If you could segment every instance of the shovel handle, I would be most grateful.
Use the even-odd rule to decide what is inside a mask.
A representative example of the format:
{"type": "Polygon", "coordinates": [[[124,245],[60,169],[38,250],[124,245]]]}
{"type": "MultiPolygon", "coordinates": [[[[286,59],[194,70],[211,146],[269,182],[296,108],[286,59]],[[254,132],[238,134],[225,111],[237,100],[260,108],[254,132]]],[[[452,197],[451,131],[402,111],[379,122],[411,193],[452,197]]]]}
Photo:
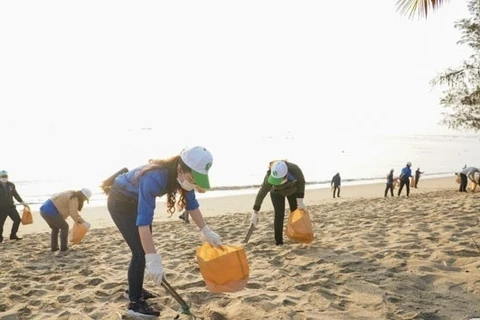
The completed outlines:
{"type": "Polygon", "coordinates": [[[246,236],[244,240],[244,243],[248,243],[249,240],[255,228],[256,227],[252,224],[251,224],[246,236]]]}

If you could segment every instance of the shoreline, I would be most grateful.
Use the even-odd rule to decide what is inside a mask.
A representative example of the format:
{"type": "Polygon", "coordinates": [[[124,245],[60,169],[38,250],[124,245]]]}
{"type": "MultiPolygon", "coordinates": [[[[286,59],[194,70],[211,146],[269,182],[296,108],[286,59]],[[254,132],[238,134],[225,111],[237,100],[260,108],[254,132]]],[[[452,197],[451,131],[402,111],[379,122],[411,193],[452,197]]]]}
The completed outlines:
{"type": "MultiPolygon", "coordinates": [[[[385,182],[378,183],[349,184],[341,187],[341,197],[333,200],[330,188],[322,188],[307,186],[305,193],[305,206],[312,206],[335,202],[341,203],[347,201],[355,201],[361,199],[368,199],[375,198],[384,199],[383,195],[385,187],[385,182]]],[[[253,205],[258,189],[252,189],[249,193],[242,194],[218,196],[213,197],[206,194],[197,194],[201,211],[206,219],[222,215],[226,215],[236,213],[248,214],[252,212],[253,205]]],[[[113,222],[105,205],[92,206],[86,205],[81,213],[82,217],[91,224],[92,229],[104,228],[114,226],[113,222]]],[[[458,188],[458,184],[456,184],[454,174],[450,177],[434,178],[429,178],[421,179],[419,183],[419,189],[411,188],[411,196],[428,192],[444,190],[454,190],[458,188]]],[[[50,229],[44,220],[40,217],[38,209],[32,209],[33,219],[33,224],[27,225],[20,225],[18,235],[22,237],[23,235],[46,232],[50,232],[50,229]]],[[[175,213],[170,217],[165,211],[163,196],[161,200],[157,200],[157,206],[155,211],[154,222],[161,221],[179,221],[178,217],[179,213],[175,213]]],[[[268,194],[262,204],[260,214],[267,212],[274,211],[268,194]]],[[[7,217],[4,229],[4,237],[9,234],[12,223],[11,219],[7,217]]],[[[17,209],[21,216],[23,208],[20,205],[17,209]]],[[[70,218],[66,219],[72,229],[72,221],[70,218]]],[[[398,189],[394,190],[395,197],[388,200],[395,200],[398,189]]],[[[406,191],[404,187],[401,197],[405,197],[406,191]]]]}

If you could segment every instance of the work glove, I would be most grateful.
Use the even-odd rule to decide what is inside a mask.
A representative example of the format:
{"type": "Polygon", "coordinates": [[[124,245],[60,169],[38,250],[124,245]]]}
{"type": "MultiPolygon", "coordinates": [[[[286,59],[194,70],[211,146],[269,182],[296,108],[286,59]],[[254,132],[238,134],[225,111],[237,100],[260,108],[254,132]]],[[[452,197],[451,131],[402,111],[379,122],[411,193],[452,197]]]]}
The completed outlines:
{"type": "Polygon", "coordinates": [[[220,237],[218,234],[212,231],[211,230],[206,224],[201,230],[200,233],[201,237],[211,245],[216,247],[220,247],[222,245],[220,237]]]}
{"type": "Polygon", "coordinates": [[[145,255],[146,265],[146,278],[152,280],[158,285],[162,284],[163,275],[164,277],[164,272],[162,263],[162,259],[160,255],[155,253],[150,253],[145,255]]]}
{"type": "Polygon", "coordinates": [[[297,200],[297,207],[300,209],[305,209],[305,205],[303,199],[304,198],[299,198],[295,199],[297,200]]]}
{"type": "Polygon", "coordinates": [[[21,202],[21,203],[24,207],[29,208],[29,205],[25,202],[21,202]]]}
{"type": "Polygon", "coordinates": [[[82,225],[83,225],[88,231],[91,225],[89,224],[91,223],[86,222],[88,221],[83,221],[82,225]]]}
{"type": "Polygon", "coordinates": [[[252,214],[251,218],[250,219],[251,224],[255,226],[255,228],[258,222],[259,211],[257,211],[255,210],[252,214]]]}

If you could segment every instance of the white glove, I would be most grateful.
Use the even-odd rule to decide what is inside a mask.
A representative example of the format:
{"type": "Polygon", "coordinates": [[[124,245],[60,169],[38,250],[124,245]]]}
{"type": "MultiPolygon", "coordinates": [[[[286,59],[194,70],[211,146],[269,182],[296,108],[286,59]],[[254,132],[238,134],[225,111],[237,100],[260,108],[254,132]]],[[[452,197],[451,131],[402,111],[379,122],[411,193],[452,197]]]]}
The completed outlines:
{"type": "Polygon", "coordinates": [[[21,202],[21,204],[25,207],[29,207],[27,203],[25,202],[21,202]]]}
{"type": "Polygon", "coordinates": [[[212,231],[211,230],[206,224],[202,229],[200,233],[201,233],[201,237],[211,245],[216,247],[220,247],[222,245],[220,237],[218,234],[212,231]]]}
{"type": "Polygon", "coordinates": [[[145,254],[146,266],[146,275],[147,279],[151,279],[152,280],[159,286],[162,282],[164,272],[162,263],[162,259],[160,255],[155,253],[145,254]]]}
{"type": "Polygon", "coordinates": [[[297,207],[300,209],[305,209],[305,205],[303,199],[304,198],[297,198],[297,207]]]}
{"type": "Polygon", "coordinates": [[[91,224],[86,221],[85,220],[82,224],[88,231],[90,227],[90,225],[91,224]]]}
{"type": "Polygon", "coordinates": [[[254,211],[252,214],[252,215],[250,219],[251,224],[255,226],[255,228],[258,222],[258,219],[259,211],[254,211]]]}

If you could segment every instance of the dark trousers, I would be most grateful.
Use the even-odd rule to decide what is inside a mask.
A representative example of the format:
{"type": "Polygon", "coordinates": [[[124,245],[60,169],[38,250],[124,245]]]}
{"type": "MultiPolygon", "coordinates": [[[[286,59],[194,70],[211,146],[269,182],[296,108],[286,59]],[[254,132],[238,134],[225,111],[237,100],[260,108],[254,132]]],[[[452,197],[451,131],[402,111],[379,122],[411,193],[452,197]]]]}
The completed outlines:
{"type": "Polygon", "coordinates": [[[274,232],[276,245],[283,245],[283,232],[285,212],[285,198],[287,198],[291,212],[297,209],[297,201],[295,196],[290,196],[286,197],[278,194],[270,193],[271,200],[274,208],[274,232]]]}
{"type": "Polygon", "coordinates": [[[462,192],[467,192],[466,187],[467,189],[468,180],[466,175],[462,173],[460,173],[460,178],[461,178],[459,191],[462,192]]]}
{"type": "Polygon", "coordinates": [[[334,186],[333,191],[333,198],[335,198],[335,193],[337,193],[337,197],[340,197],[340,186],[334,186]]]}
{"type": "Polygon", "coordinates": [[[128,270],[128,288],[130,301],[139,301],[142,297],[142,293],[145,268],[145,254],[136,224],[137,216],[137,202],[135,199],[127,197],[122,194],[115,189],[111,189],[108,196],[107,205],[108,209],[113,220],[123,237],[131,251],[132,255],[128,270]]]}
{"type": "Polygon", "coordinates": [[[386,183],[386,188],[384,193],[384,197],[387,197],[388,192],[390,189],[390,193],[392,197],[394,196],[393,189],[393,182],[392,184],[386,183]]]}
{"type": "Polygon", "coordinates": [[[416,176],[415,177],[415,183],[414,187],[417,188],[419,179],[420,179],[420,175],[416,176]]]}
{"type": "Polygon", "coordinates": [[[13,238],[17,236],[17,233],[20,225],[21,219],[19,214],[15,206],[11,207],[6,207],[0,208],[0,240],[3,241],[3,231],[7,216],[11,218],[13,222],[12,228],[11,229],[10,238],[13,238]]]}
{"type": "Polygon", "coordinates": [[[59,238],[59,232],[60,234],[60,251],[64,251],[68,250],[68,239],[69,225],[65,220],[60,214],[56,214],[52,215],[41,212],[40,214],[47,223],[51,229],[51,251],[55,251],[59,250],[58,240],[59,238]]]}
{"type": "Polygon", "coordinates": [[[410,179],[406,178],[408,179],[402,180],[400,180],[400,184],[398,194],[399,197],[401,193],[404,186],[406,186],[406,195],[409,196],[410,190],[410,179]]]}

